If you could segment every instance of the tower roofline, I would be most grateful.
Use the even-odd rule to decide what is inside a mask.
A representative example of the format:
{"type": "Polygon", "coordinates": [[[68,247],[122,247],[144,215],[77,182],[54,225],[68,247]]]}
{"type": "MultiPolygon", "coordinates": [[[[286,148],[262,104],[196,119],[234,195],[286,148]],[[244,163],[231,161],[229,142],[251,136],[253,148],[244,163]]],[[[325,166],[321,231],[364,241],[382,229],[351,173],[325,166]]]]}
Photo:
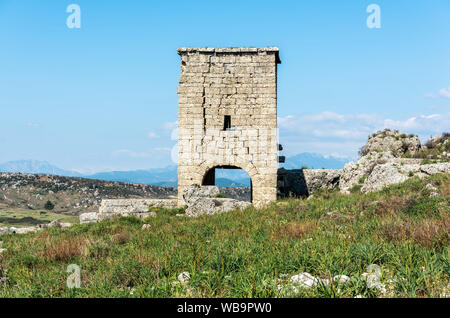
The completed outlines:
{"type": "Polygon", "coordinates": [[[243,53],[253,53],[266,52],[275,53],[276,57],[276,63],[281,65],[281,60],[279,56],[279,47],[266,47],[262,48],[250,47],[246,47],[214,48],[205,47],[201,48],[186,48],[184,47],[177,50],[178,54],[181,55],[189,53],[207,53],[211,54],[220,53],[230,54],[243,53]]]}

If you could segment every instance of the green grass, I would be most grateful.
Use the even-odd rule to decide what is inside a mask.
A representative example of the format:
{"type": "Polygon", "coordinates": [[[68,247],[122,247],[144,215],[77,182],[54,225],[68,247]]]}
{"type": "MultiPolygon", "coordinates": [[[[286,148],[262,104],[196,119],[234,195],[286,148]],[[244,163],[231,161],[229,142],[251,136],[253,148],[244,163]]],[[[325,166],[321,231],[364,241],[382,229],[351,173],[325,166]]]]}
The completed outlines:
{"type": "Polygon", "coordinates": [[[78,223],[78,217],[65,215],[51,212],[44,210],[34,210],[12,209],[0,209],[0,227],[14,227],[18,228],[35,226],[41,224],[46,224],[52,221],[57,220],[68,223],[78,223]]]}
{"type": "Polygon", "coordinates": [[[262,210],[249,209],[214,216],[195,218],[177,217],[175,212],[159,210],[157,216],[143,221],[135,218],[122,218],[94,224],[78,225],[62,230],[53,228],[34,234],[2,236],[4,253],[0,255],[0,275],[8,277],[8,282],[0,286],[0,297],[280,297],[277,286],[285,283],[286,279],[297,273],[308,272],[318,277],[327,278],[342,274],[354,277],[350,283],[340,286],[332,285],[300,290],[298,297],[381,297],[380,291],[369,289],[359,277],[370,264],[378,264],[382,270],[381,282],[386,284],[388,292],[384,297],[439,297],[449,282],[450,271],[449,256],[449,236],[450,174],[435,176],[426,180],[412,178],[402,185],[395,185],[376,193],[343,195],[337,192],[322,191],[309,200],[282,200],[262,210]],[[65,284],[69,274],[65,271],[70,263],[80,265],[82,273],[82,289],[68,289],[65,284]],[[190,272],[191,279],[187,285],[177,284],[177,276],[184,271],[190,272]],[[426,183],[432,183],[440,193],[440,197],[429,198],[426,183]],[[150,230],[142,230],[143,223],[151,224],[150,230]]]}

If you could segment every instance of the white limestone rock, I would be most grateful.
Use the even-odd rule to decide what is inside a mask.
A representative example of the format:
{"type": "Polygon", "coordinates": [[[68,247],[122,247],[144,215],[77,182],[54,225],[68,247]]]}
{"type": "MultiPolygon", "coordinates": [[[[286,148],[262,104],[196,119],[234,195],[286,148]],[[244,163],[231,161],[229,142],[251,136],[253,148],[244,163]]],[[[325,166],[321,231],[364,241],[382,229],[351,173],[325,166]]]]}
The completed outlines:
{"type": "Polygon", "coordinates": [[[189,282],[190,280],[190,273],[188,272],[185,272],[181,273],[178,277],[178,281],[183,284],[189,282]]]}
{"type": "Polygon", "coordinates": [[[315,277],[312,275],[306,272],[300,274],[292,276],[290,279],[290,284],[300,287],[304,288],[308,288],[315,287],[320,283],[320,279],[315,277]]]}
{"type": "Polygon", "coordinates": [[[235,210],[243,210],[248,207],[251,206],[251,202],[240,201],[228,198],[210,198],[203,197],[192,200],[190,204],[186,210],[186,216],[193,217],[198,217],[204,215],[212,215],[219,214],[235,210]]]}
{"type": "Polygon", "coordinates": [[[219,194],[220,192],[218,187],[214,186],[207,186],[193,185],[186,188],[183,192],[183,198],[186,203],[189,207],[193,202],[199,198],[213,198],[219,194]]]}
{"type": "Polygon", "coordinates": [[[177,199],[114,199],[112,200],[102,200],[97,217],[99,221],[119,216],[134,216],[140,218],[154,217],[157,214],[154,212],[150,212],[150,208],[163,208],[172,209],[177,206],[177,199]]]}
{"type": "Polygon", "coordinates": [[[79,216],[80,224],[94,223],[98,222],[98,214],[95,212],[92,212],[88,213],[84,213],[79,216]]]}
{"type": "Polygon", "coordinates": [[[333,283],[334,282],[340,284],[344,284],[352,279],[348,276],[344,275],[337,275],[332,278],[333,283]]]}
{"type": "Polygon", "coordinates": [[[364,183],[361,189],[362,192],[370,192],[377,191],[382,189],[386,186],[392,184],[400,183],[406,181],[408,178],[408,176],[401,173],[397,166],[390,163],[375,166],[372,172],[367,178],[364,183]]]}
{"type": "Polygon", "coordinates": [[[364,147],[363,153],[378,152],[391,152],[395,157],[399,157],[408,152],[413,155],[418,153],[421,148],[421,144],[420,140],[417,136],[411,135],[407,135],[396,130],[386,129],[373,134],[369,139],[364,147]]]}

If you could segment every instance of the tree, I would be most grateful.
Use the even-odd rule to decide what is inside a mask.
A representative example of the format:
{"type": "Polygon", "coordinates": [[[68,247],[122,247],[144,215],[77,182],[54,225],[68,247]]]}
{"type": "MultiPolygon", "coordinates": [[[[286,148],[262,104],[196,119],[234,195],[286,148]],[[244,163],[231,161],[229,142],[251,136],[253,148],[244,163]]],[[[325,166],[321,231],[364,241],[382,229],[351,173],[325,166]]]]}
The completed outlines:
{"type": "Polygon", "coordinates": [[[44,208],[47,210],[53,210],[54,208],[54,204],[49,200],[48,200],[45,205],[44,208]]]}

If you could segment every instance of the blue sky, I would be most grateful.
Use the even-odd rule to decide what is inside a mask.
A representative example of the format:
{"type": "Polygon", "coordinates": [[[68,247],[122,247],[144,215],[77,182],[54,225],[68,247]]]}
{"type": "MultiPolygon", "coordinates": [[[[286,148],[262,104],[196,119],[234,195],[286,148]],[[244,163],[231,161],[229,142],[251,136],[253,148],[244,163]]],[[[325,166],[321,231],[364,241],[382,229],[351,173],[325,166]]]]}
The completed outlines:
{"type": "Polygon", "coordinates": [[[170,151],[176,142],[170,139],[177,117],[177,88],[180,66],[176,48],[181,47],[279,46],[282,63],[278,75],[278,111],[281,143],[285,145],[287,155],[305,152],[315,152],[327,155],[354,157],[370,133],[385,127],[396,128],[406,132],[419,134],[422,139],[450,129],[450,0],[298,1],[186,1],[0,0],[0,162],[23,159],[46,160],[65,169],[74,169],[85,172],[161,167],[171,164],[170,151]],[[381,29],[368,29],[366,7],[373,2],[381,7],[381,29]],[[81,29],[68,29],[66,8],[73,2],[81,7],[81,29]]]}

